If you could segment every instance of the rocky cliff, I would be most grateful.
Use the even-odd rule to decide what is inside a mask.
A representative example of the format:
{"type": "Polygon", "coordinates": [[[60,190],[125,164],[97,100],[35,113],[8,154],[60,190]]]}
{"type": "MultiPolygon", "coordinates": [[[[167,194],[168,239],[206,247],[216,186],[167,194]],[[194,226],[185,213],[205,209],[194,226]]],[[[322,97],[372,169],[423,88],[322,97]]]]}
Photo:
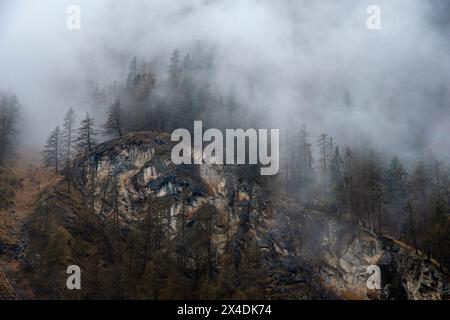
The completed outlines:
{"type": "MultiPolygon", "coordinates": [[[[254,169],[235,166],[199,165],[174,165],[170,160],[172,144],[168,135],[152,133],[136,133],[100,145],[94,153],[77,158],[72,169],[73,182],[82,200],[76,203],[61,191],[61,186],[48,191],[45,200],[56,199],[60,205],[59,218],[62,225],[69,231],[73,229],[82,206],[91,207],[97,216],[106,221],[115,221],[123,234],[144,223],[146,214],[156,207],[165,212],[160,223],[168,227],[165,232],[173,239],[198,226],[211,231],[211,250],[215,273],[219,273],[230,264],[239,265],[241,253],[250,242],[256,244],[260,257],[268,271],[267,298],[311,299],[316,298],[370,299],[449,299],[449,279],[447,273],[436,263],[405,245],[388,237],[376,234],[347,222],[304,206],[274,190],[271,180],[253,175],[254,169]],[[368,265],[379,265],[381,272],[381,290],[371,290],[366,287],[368,265]],[[207,227],[200,213],[204,207],[213,208],[212,225],[207,227]]],[[[189,261],[194,261],[194,253],[189,253],[189,244],[186,244],[187,268],[193,267],[189,261]]],[[[40,260],[34,255],[32,260],[40,260]]]]}
{"type": "Polygon", "coordinates": [[[332,290],[339,296],[345,298],[368,299],[406,299],[410,300],[435,299],[450,299],[449,275],[437,262],[427,257],[420,252],[401,242],[384,235],[376,234],[370,231],[345,222],[335,220],[318,213],[311,213],[308,218],[316,231],[317,249],[321,262],[318,268],[324,285],[332,290]],[[378,266],[380,270],[380,277],[381,283],[380,290],[370,290],[366,284],[369,277],[368,266],[378,266]]]}

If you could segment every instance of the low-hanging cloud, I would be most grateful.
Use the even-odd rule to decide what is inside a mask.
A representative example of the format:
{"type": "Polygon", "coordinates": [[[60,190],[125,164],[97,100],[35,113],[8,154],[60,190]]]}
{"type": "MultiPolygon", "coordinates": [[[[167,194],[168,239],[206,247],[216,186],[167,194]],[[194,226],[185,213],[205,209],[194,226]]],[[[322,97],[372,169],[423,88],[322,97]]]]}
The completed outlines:
{"type": "Polygon", "coordinates": [[[307,123],[313,134],[327,132],[333,135],[342,143],[348,142],[354,132],[367,132],[376,145],[390,154],[398,153],[407,157],[433,149],[442,157],[448,157],[450,122],[448,81],[450,72],[448,4],[444,1],[397,0],[393,1],[322,0],[318,1],[285,0],[279,1],[260,0],[242,1],[185,0],[165,1],[72,0],[18,1],[2,1],[0,19],[0,89],[16,93],[24,106],[27,131],[32,143],[40,143],[54,124],[60,121],[69,106],[81,111],[88,109],[84,96],[86,90],[92,83],[103,85],[124,77],[131,57],[154,62],[157,73],[165,72],[168,59],[175,48],[186,54],[200,43],[214,49],[216,70],[211,83],[219,91],[235,90],[244,106],[255,110],[281,128],[296,114],[295,121],[307,123]],[[366,28],[366,8],[373,3],[381,8],[382,28],[376,32],[366,28]],[[80,6],[82,15],[81,30],[72,32],[66,28],[67,7],[73,4],[80,6]]]}

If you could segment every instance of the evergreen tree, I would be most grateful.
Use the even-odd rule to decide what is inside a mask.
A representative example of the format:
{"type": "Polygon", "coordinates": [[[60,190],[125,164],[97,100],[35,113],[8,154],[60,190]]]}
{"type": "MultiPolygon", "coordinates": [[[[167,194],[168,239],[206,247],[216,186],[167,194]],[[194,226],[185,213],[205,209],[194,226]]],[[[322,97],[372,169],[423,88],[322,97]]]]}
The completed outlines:
{"type": "Polygon", "coordinates": [[[384,201],[385,185],[383,179],[383,169],[380,165],[381,162],[378,155],[375,151],[371,151],[367,156],[366,165],[366,183],[364,188],[365,192],[364,199],[365,197],[365,206],[364,206],[367,217],[366,218],[366,225],[372,227],[375,232],[378,226],[378,232],[381,232],[382,224],[382,205],[384,201]]]}
{"type": "Polygon", "coordinates": [[[337,145],[333,154],[333,157],[330,163],[330,187],[332,204],[338,212],[339,216],[341,213],[341,211],[345,204],[345,191],[344,178],[342,172],[342,161],[339,150],[337,145]]]}
{"type": "Polygon", "coordinates": [[[412,205],[420,214],[420,219],[419,224],[422,228],[424,226],[427,218],[429,193],[430,189],[430,179],[428,171],[426,167],[423,162],[417,163],[412,172],[410,181],[411,185],[411,201],[412,205]]]}
{"type": "Polygon", "coordinates": [[[175,50],[172,55],[170,61],[168,70],[169,80],[170,85],[174,88],[178,88],[180,81],[182,69],[180,62],[179,54],[178,50],[175,50]]]}
{"type": "Polygon", "coordinates": [[[103,127],[104,129],[104,133],[105,135],[109,135],[115,137],[121,137],[123,134],[122,111],[120,104],[120,100],[118,98],[110,107],[110,108],[107,114],[107,120],[103,127]]]}
{"type": "Polygon", "coordinates": [[[127,79],[127,85],[128,87],[132,87],[134,84],[138,73],[137,68],[137,58],[135,57],[133,57],[129,67],[129,71],[127,79]]]}
{"type": "Polygon", "coordinates": [[[57,173],[59,169],[60,157],[59,157],[61,152],[60,147],[61,141],[61,131],[58,125],[51,133],[47,140],[43,153],[44,161],[44,165],[47,167],[53,167],[57,173]]]}
{"type": "Polygon", "coordinates": [[[407,173],[399,159],[395,156],[390,162],[387,170],[385,175],[386,177],[386,183],[389,201],[396,204],[400,203],[405,198],[407,191],[407,173]]]}
{"type": "Polygon", "coordinates": [[[14,145],[15,147],[15,141],[17,134],[17,127],[19,119],[19,111],[20,105],[16,96],[1,96],[0,99],[0,165],[5,165],[6,160],[12,156],[14,145]]]}
{"type": "Polygon", "coordinates": [[[61,135],[62,144],[63,160],[65,164],[65,176],[69,194],[70,192],[71,176],[70,163],[73,154],[74,148],[73,140],[74,142],[75,119],[76,119],[74,110],[71,107],[66,114],[63,125],[62,136],[61,135]]]}
{"type": "Polygon", "coordinates": [[[299,130],[297,136],[295,140],[294,147],[293,173],[295,182],[301,190],[303,190],[309,187],[313,181],[314,176],[312,164],[313,164],[312,147],[309,141],[309,132],[307,132],[306,125],[302,125],[299,130]]]}
{"type": "Polygon", "coordinates": [[[79,129],[78,134],[76,141],[76,149],[78,153],[90,153],[96,145],[96,141],[95,139],[96,133],[94,129],[95,124],[93,118],[90,117],[89,114],[86,114],[86,118],[81,121],[81,125],[79,129]]]}
{"type": "Polygon", "coordinates": [[[322,184],[325,197],[328,193],[329,189],[329,169],[332,156],[333,144],[332,138],[326,134],[321,134],[318,140],[317,139],[317,143],[319,150],[320,158],[319,160],[322,177],[322,184]]]}

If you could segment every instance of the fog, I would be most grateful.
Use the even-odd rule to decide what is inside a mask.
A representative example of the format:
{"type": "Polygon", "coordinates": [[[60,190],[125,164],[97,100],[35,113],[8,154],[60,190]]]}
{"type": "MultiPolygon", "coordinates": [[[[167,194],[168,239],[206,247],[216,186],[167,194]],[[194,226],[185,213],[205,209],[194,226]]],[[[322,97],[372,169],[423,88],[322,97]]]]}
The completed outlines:
{"type": "Polygon", "coordinates": [[[235,90],[244,106],[257,109],[260,114],[282,129],[295,110],[295,121],[307,124],[313,136],[325,132],[334,135],[339,143],[347,143],[355,132],[367,132],[374,144],[390,154],[398,154],[406,158],[432,150],[440,156],[448,158],[450,150],[450,93],[448,83],[450,78],[449,31],[450,5],[445,1],[398,0],[394,1],[324,0],[318,1],[284,0],[280,1],[146,0],[127,1],[109,0],[82,1],[48,0],[36,1],[4,0],[0,4],[0,90],[15,93],[23,104],[24,141],[27,146],[40,146],[50,130],[61,121],[67,109],[72,106],[79,113],[89,110],[85,92],[93,85],[106,85],[125,76],[129,62],[133,56],[153,62],[157,73],[164,73],[171,54],[176,48],[184,55],[200,44],[214,50],[216,71],[211,84],[220,91],[235,90]],[[67,8],[71,3],[81,7],[81,30],[70,30],[66,28],[67,8]],[[381,30],[368,30],[366,7],[376,3],[381,9],[381,30]]]}

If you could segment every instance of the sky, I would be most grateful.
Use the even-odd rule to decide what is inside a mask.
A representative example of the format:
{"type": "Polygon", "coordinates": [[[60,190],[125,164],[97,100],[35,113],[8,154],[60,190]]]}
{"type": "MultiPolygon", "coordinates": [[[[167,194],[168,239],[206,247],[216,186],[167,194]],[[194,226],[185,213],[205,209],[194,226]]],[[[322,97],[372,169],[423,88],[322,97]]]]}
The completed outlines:
{"type": "Polygon", "coordinates": [[[160,73],[166,70],[168,58],[175,49],[186,55],[199,43],[214,49],[217,70],[211,84],[223,92],[235,89],[244,107],[253,107],[282,129],[288,121],[306,123],[314,136],[324,132],[331,134],[341,143],[348,143],[354,132],[366,132],[377,146],[390,154],[398,154],[406,158],[432,150],[439,156],[447,159],[450,155],[450,53],[450,2],[443,0],[341,0],[279,0],[218,1],[210,0],[139,0],[131,1],[109,0],[43,0],[39,1],[0,0],[0,91],[16,93],[23,106],[24,145],[39,147],[51,129],[61,121],[67,109],[73,107],[80,113],[87,111],[86,92],[92,84],[105,85],[123,78],[132,57],[154,62],[160,73]],[[69,30],[66,26],[68,5],[78,5],[81,10],[81,30],[69,30]],[[366,25],[368,6],[374,4],[381,8],[381,30],[369,30],[366,25]],[[298,116],[292,120],[293,110],[298,116]]]}

